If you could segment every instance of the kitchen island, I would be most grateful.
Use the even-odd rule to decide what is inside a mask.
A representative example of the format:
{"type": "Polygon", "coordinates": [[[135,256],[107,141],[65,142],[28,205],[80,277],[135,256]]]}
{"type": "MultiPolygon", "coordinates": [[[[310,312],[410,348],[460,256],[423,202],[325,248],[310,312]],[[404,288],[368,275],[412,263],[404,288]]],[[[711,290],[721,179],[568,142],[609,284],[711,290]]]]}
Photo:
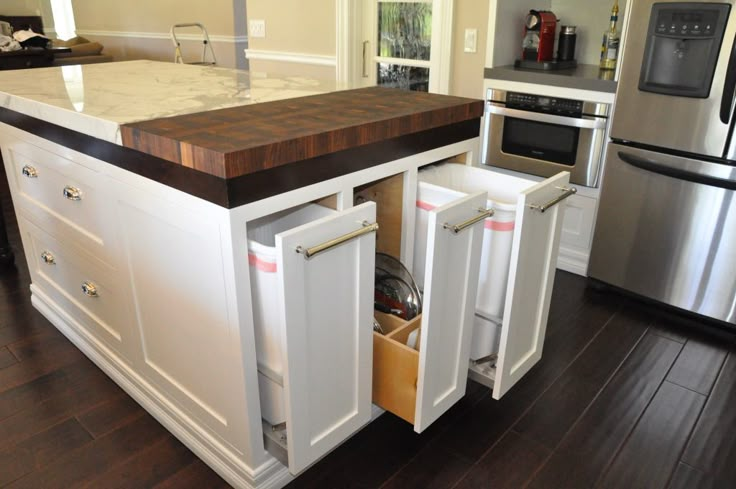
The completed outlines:
{"type": "MultiPolygon", "coordinates": [[[[410,264],[414,253],[418,168],[449,159],[471,163],[478,146],[481,101],[377,88],[339,90],[333,85],[300,78],[270,78],[224,69],[140,61],[0,73],[0,143],[32,279],[32,304],[158,420],[230,483],[238,487],[280,487],[370,421],[378,389],[385,408],[398,412],[421,432],[465,393],[486,196],[484,192],[460,198],[431,212],[419,354],[407,386],[375,384],[376,369],[395,369],[402,356],[374,356],[372,329],[374,252],[387,252],[410,264]],[[271,262],[251,251],[260,244],[274,255],[271,262]],[[278,227],[308,210],[318,216],[278,227]],[[394,397],[410,404],[392,409],[394,397]]],[[[500,353],[494,396],[499,397],[535,363],[541,353],[559,229],[559,206],[544,214],[531,204],[554,200],[567,180],[563,177],[531,187],[520,201],[514,260],[519,264],[503,323],[508,353],[506,370],[500,353]]]]}

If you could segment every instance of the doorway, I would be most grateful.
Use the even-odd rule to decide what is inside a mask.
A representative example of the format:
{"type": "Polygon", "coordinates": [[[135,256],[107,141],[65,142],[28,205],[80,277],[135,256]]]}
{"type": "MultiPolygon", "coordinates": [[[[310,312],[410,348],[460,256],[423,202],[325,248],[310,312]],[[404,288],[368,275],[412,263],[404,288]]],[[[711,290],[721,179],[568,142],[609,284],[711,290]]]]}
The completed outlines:
{"type": "MultiPolygon", "coordinates": [[[[358,0],[345,14],[348,25],[345,30],[350,48],[345,51],[346,59],[342,59],[338,48],[338,74],[342,63],[346,63],[350,86],[357,87],[378,85],[402,89],[446,94],[449,90],[453,0],[358,0]]],[[[341,42],[338,27],[338,46],[341,42]]]]}

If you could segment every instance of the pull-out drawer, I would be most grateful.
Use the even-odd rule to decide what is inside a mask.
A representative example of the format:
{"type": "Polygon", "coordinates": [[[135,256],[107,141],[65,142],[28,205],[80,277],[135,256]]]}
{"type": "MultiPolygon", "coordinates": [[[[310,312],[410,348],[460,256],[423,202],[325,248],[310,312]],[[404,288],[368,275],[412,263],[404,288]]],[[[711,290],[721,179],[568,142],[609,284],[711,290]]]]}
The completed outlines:
{"type": "Polygon", "coordinates": [[[529,186],[518,193],[516,201],[516,219],[506,289],[504,309],[498,354],[470,362],[469,377],[493,388],[493,397],[498,400],[529,371],[541,358],[546,329],[565,206],[559,204],[575,191],[568,187],[570,173],[562,172],[554,176],[529,186]]]}
{"type": "Polygon", "coordinates": [[[384,335],[374,332],[373,399],[376,404],[413,424],[416,432],[420,433],[458,401],[465,393],[477,287],[484,219],[489,215],[485,212],[486,192],[480,192],[470,196],[463,197],[430,211],[428,222],[424,284],[423,313],[407,323],[392,316],[376,313],[376,318],[384,328],[384,335]],[[411,333],[420,330],[413,339],[414,347],[405,345],[411,333]]]}
{"type": "Polygon", "coordinates": [[[371,330],[373,307],[373,278],[375,262],[375,230],[376,208],[375,203],[369,202],[359,206],[327,216],[275,235],[277,290],[273,291],[280,324],[266,326],[283,329],[281,339],[283,403],[286,422],[280,427],[264,426],[265,446],[296,475],[338,445],[371,419],[371,330]]]}
{"type": "Polygon", "coordinates": [[[104,264],[72,245],[62,243],[44,232],[28,221],[21,218],[20,222],[25,236],[26,255],[33,280],[34,286],[38,287],[63,309],[68,312],[96,338],[127,357],[133,349],[134,335],[131,331],[125,295],[119,284],[114,271],[104,264]]]}
{"type": "Polygon", "coordinates": [[[110,221],[103,210],[109,207],[105,201],[104,190],[99,188],[102,181],[99,174],[93,169],[29,144],[18,142],[8,148],[9,162],[9,176],[16,190],[18,212],[23,213],[52,235],[72,239],[82,246],[94,251],[96,255],[110,261],[110,251],[105,249],[110,233],[110,221]]]}

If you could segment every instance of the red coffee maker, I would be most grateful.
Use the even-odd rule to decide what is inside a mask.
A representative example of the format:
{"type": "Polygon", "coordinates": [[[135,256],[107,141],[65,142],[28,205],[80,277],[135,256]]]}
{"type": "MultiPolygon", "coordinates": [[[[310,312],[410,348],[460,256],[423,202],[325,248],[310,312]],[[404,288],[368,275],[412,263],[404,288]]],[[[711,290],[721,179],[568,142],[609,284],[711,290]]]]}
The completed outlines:
{"type": "Polygon", "coordinates": [[[545,62],[554,60],[554,47],[556,32],[557,17],[550,11],[530,10],[525,19],[525,28],[522,46],[522,60],[527,61],[545,62]]]}

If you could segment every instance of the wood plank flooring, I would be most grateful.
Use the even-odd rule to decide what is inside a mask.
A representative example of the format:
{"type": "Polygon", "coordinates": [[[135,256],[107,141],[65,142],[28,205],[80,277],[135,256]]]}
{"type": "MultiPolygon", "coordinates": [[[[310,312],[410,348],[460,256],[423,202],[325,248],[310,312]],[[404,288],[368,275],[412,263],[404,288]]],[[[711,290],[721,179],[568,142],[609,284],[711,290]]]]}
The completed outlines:
{"type": "MultiPolygon", "coordinates": [[[[466,396],[420,436],[394,415],[384,414],[291,483],[288,488],[463,488],[736,488],[736,344],[733,336],[711,334],[690,321],[610,293],[591,290],[581,277],[557,272],[543,357],[530,373],[500,401],[493,400],[486,388],[471,382],[466,396]]],[[[216,488],[228,485],[164,429],[77,350],[30,305],[28,287],[30,283],[4,173],[0,169],[0,195],[18,265],[0,274],[0,488],[216,488]]]]}

